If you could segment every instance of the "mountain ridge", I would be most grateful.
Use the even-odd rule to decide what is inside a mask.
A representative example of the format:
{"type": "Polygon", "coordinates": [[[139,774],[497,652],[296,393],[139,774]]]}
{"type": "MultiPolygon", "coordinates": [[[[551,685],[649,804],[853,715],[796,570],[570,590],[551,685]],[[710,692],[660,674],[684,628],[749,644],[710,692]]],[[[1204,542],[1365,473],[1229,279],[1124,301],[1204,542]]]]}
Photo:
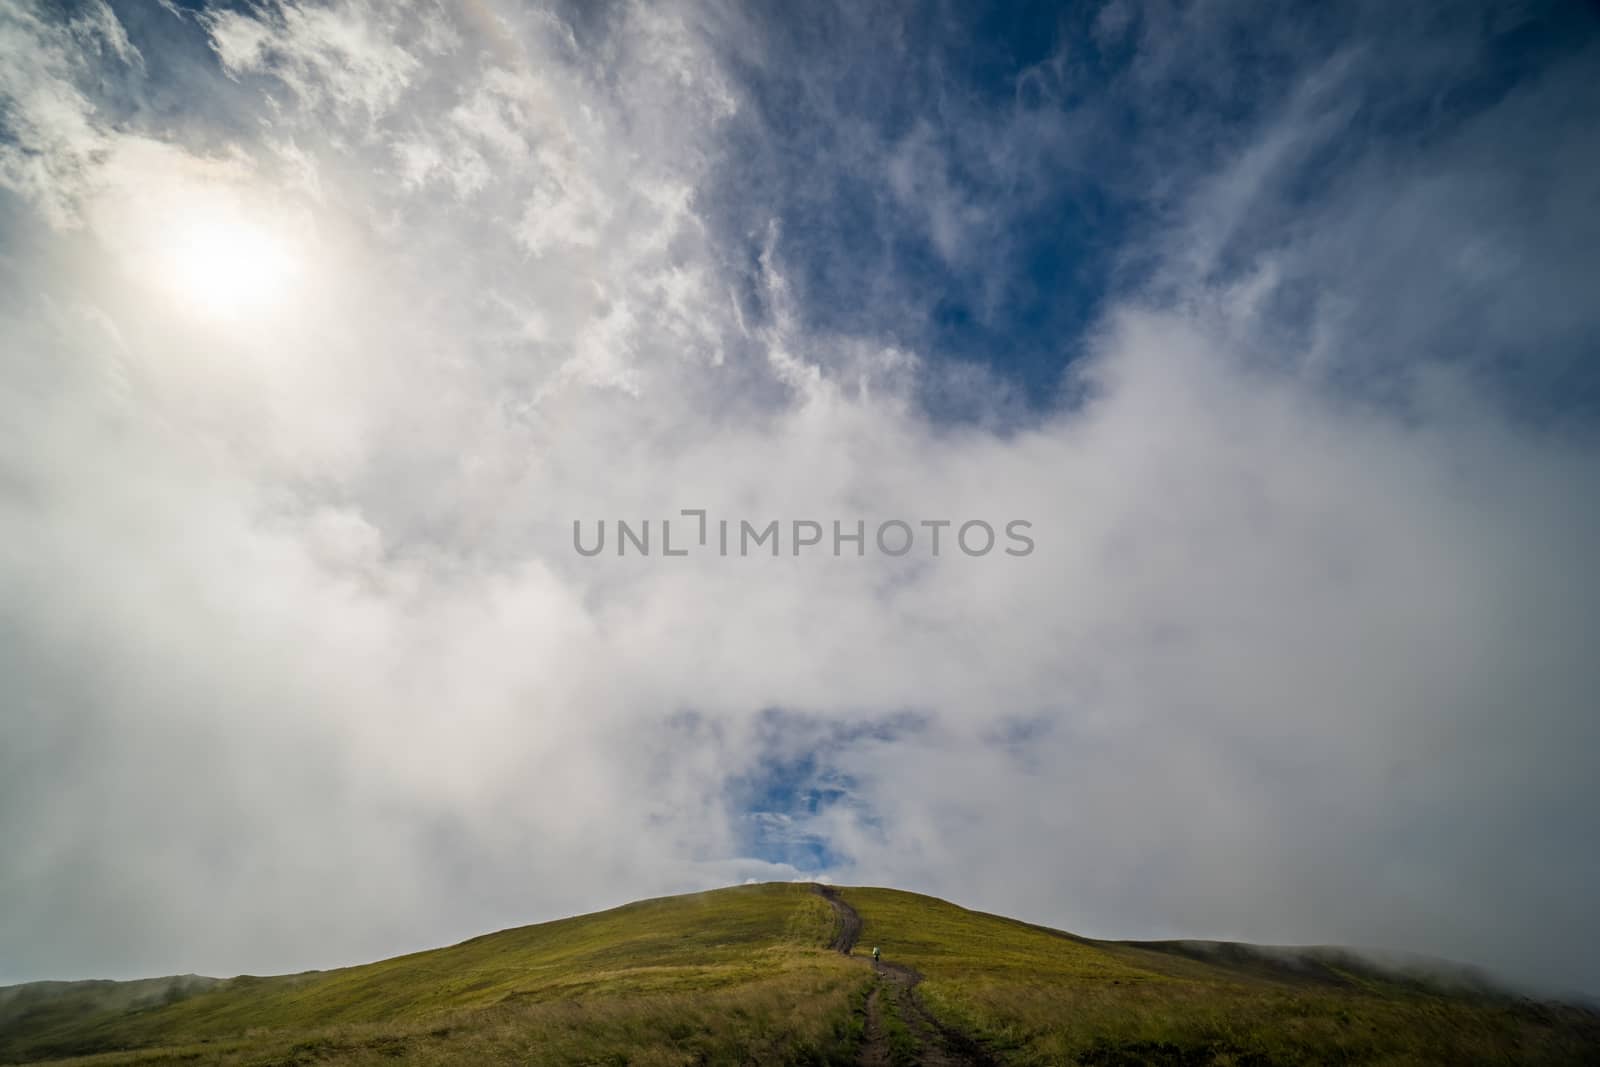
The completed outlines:
{"type": "Polygon", "coordinates": [[[1478,980],[1443,982],[1375,966],[1349,950],[1195,941],[1102,941],[887,888],[768,883],[638,901],[605,911],[512,928],[368,964],[279,976],[177,976],[129,981],[35,982],[0,988],[0,1062],[82,1061],[100,1064],[187,1062],[243,1064],[440,1062],[909,1064],[1178,1063],[1411,1062],[1493,1058],[1518,1062],[1586,1062],[1600,1050],[1600,1020],[1584,1007],[1523,999],[1478,980]],[[885,948],[881,965],[866,958],[872,944],[885,948]]]}

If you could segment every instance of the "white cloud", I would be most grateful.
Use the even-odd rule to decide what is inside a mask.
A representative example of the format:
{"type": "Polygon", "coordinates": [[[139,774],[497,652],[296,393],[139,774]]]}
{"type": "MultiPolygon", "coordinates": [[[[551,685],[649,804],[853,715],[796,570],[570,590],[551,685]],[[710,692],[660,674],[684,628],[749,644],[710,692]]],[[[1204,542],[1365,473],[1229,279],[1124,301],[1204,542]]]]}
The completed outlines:
{"type": "Polygon", "coordinates": [[[77,222],[77,203],[98,156],[106,149],[107,135],[96,120],[95,107],[79,86],[95,62],[139,68],[143,61],[104,0],[91,4],[69,21],[61,22],[44,18],[29,5],[8,0],[0,6],[0,109],[8,134],[0,143],[0,185],[31,201],[51,225],[64,228],[77,222]]]}
{"type": "MultiPolygon", "coordinates": [[[[304,109],[318,111],[326,104],[338,119],[375,121],[394,108],[423,63],[396,35],[422,5],[404,4],[405,15],[397,16],[395,7],[385,4],[349,3],[330,8],[284,0],[249,14],[224,9],[206,14],[205,20],[210,38],[224,69],[234,76],[269,73],[291,89],[304,109]]],[[[450,40],[437,37],[435,21],[423,19],[421,39],[412,46],[421,52],[430,45],[441,50],[449,47],[450,40]]]]}

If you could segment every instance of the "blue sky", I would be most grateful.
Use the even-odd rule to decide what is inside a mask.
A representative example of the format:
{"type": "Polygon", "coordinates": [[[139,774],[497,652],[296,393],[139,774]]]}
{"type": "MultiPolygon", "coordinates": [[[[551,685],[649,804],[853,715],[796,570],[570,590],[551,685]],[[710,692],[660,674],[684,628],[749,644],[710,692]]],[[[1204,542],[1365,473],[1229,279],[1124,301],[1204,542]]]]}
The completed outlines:
{"type": "Polygon", "coordinates": [[[1091,935],[1367,945],[1464,959],[1536,988],[1600,990],[1595,961],[1572,951],[1598,934],[1592,632],[1599,623],[1600,443],[1596,436],[1600,17],[1587,4],[1269,5],[1240,0],[994,6],[512,2],[0,3],[0,780],[0,980],[285,971],[353,962],[640,897],[766,877],[894,884],[1091,935]],[[590,558],[572,551],[572,522],[677,516],[684,507],[733,520],[1032,522],[1031,555],[590,558]]]}
{"type": "MultiPolygon", "coordinates": [[[[1052,5],[916,5],[814,18],[779,5],[750,18],[754,44],[741,40],[731,64],[747,102],[728,134],[733,156],[717,184],[713,214],[729,252],[754,267],[772,219],[783,227],[791,279],[809,325],[824,330],[885,332],[939,359],[981,364],[1008,380],[1031,410],[1056,404],[1065,367],[1080,355],[1109,299],[1140,293],[1151,281],[1150,250],[1196,183],[1268,126],[1308,73],[1340,63],[1354,67],[1321,105],[1339,115],[1284,162],[1213,268],[1216,277],[1254,269],[1264,252],[1293,239],[1304,218],[1366,186],[1374,168],[1414,175],[1473,133],[1474,124],[1563,69],[1577,69],[1596,46],[1596,16],[1583,5],[1525,5],[1493,11],[1460,4],[1397,12],[1390,5],[1304,6],[1269,20],[1252,10],[1192,8],[1178,42],[1178,8],[1052,5]],[[943,235],[918,213],[946,209],[955,217],[943,235]],[[895,161],[907,163],[906,196],[897,195],[895,161]]],[[[1574,357],[1535,367],[1493,351],[1510,380],[1495,385],[1544,393],[1552,370],[1564,378],[1553,392],[1573,403],[1594,392],[1574,357]]],[[[1462,177],[1532,186],[1548,174],[1538,158],[1511,152],[1477,160],[1462,177]]],[[[1297,279],[1280,294],[1286,319],[1302,315],[1315,279],[1297,279]]],[[[962,415],[961,400],[933,392],[924,399],[938,415],[962,415]]],[[[1588,120],[1582,106],[1546,118],[1553,130],[1588,120]]],[[[1460,358],[1461,336],[1430,345],[1430,358],[1460,358]]]]}

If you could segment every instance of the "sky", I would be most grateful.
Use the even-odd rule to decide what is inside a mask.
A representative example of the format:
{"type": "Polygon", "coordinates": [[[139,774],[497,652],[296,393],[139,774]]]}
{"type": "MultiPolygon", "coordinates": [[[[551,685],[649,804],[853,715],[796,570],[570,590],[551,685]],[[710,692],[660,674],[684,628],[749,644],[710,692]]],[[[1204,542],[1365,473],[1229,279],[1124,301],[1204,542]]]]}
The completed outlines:
{"type": "Polygon", "coordinates": [[[649,896],[773,878],[891,885],[1093,936],[1351,945],[1458,959],[1539,991],[1600,995],[1600,746],[1600,577],[1600,13],[1583,2],[1281,5],[1245,0],[1118,0],[1080,5],[402,2],[0,2],[0,980],[285,972],[355,963],[649,896]],[[779,521],[780,551],[661,553],[695,526],[779,521]],[[795,519],[867,530],[864,550],[792,549],[795,519]],[[654,525],[653,553],[616,554],[617,520],[654,525]],[[1000,531],[996,549],[970,555],[951,539],[974,520],[1000,531]],[[904,555],[873,543],[891,520],[916,538],[904,555]],[[613,539],[594,557],[574,547],[605,520],[613,539]]]}

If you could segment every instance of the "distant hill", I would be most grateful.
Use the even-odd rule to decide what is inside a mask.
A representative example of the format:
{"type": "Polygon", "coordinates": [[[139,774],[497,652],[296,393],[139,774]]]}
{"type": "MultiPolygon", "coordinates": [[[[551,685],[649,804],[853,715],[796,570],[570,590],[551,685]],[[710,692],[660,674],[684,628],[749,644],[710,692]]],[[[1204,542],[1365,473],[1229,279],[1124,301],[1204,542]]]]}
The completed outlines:
{"type": "Polygon", "coordinates": [[[895,890],[768,884],[645,901],[600,913],[489,934],[458,945],[334,971],[221,980],[190,975],[133,982],[42,982],[0,989],[0,1063],[75,1058],[94,1064],[361,1064],[428,1063],[632,1064],[1027,1064],[1600,1063],[1600,1017],[1583,1008],[1535,1002],[1502,993],[1466,969],[1388,968],[1338,949],[1282,949],[1214,942],[1099,942],[895,890]]]}

